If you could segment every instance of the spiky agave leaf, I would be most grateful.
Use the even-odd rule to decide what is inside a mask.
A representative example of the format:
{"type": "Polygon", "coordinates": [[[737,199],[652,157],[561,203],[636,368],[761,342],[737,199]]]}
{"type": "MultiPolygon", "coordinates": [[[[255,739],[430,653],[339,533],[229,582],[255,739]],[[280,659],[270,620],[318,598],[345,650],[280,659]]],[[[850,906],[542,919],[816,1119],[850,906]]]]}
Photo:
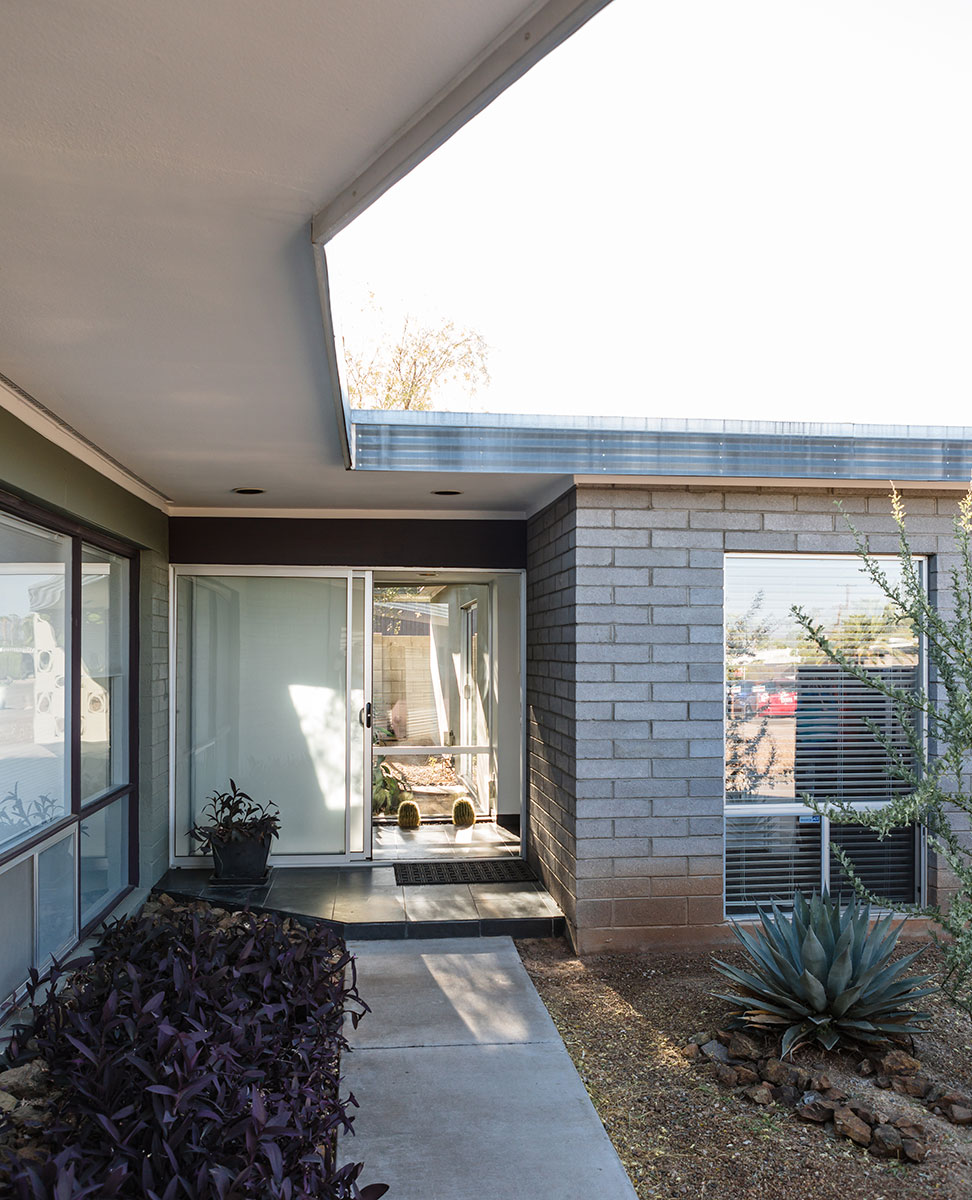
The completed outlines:
{"type": "Polygon", "coordinates": [[[749,971],[717,960],[714,967],[734,984],[732,993],[712,993],[734,1006],[729,1028],[750,1027],[767,1031],[784,1027],[781,1052],[784,1056],[805,1041],[816,1040],[830,1050],[841,1041],[876,1044],[891,1036],[924,1032],[931,1015],[909,1007],[913,1002],[939,989],[928,985],[930,976],[904,974],[922,950],[890,962],[904,922],[894,925],[891,914],[882,915],[871,927],[869,903],[853,897],[845,907],[825,893],[807,898],[798,892],[788,916],[774,902],[768,910],[758,906],[759,926],[751,931],[733,926],[733,931],[751,961],[749,971]]]}

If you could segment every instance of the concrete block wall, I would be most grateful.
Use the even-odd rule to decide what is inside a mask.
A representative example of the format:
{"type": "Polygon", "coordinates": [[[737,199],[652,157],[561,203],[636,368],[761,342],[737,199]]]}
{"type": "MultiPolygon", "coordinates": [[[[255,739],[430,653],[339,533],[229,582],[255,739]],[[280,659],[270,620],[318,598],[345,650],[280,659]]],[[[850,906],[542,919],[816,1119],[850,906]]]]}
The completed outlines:
{"type": "Polygon", "coordinates": [[[575,712],[576,671],[575,613],[576,546],[575,495],[572,491],[529,520],[527,532],[527,671],[526,690],[527,712],[528,802],[526,829],[527,856],[564,912],[573,928],[577,923],[576,834],[576,801],[578,786],[575,768],[576,725],[575,712]]]}
{"type": "MultiPolygon", "coordinates": [[[[580,487],[566,507],[553,506],[532,522],[528,623],[531,659],[531,766],[550,768],[544,757],[556,735],[563,754],[573,753],[574,805],[567,773],[551,788],[543,775],[531,783],[531,804],[539,807],[537,857],[559,888],[568,882],[572,833],[575,900],[569,914],[579,950],[633,949],[653,943],[681,944],[723,940],[723,559],[728,551],[854,553],[853,539],[834,506],[835,491],[580,487]],[[574,645],[558,647],[556,691],[532,657],[560,619],[567,622],[570,590],[576,600],[574,645]],[[554,726],[553,700],[566,704],[571,688],[563,672],[575,660],[573,697],[574,733],[554,726]],[[567,551],[569,525],[574,527],[575,551],[567,551]]],[[[955,493],[908,499],[913,551],[935,555],[940,581],[950,562],[955,493]]],[[[843,506],[877,552],[893,552],[897,547],[887,494],[844,494],[843,506]]],[[[948,884],[934,862],[930,878],[937,888],[948,884]]]]}

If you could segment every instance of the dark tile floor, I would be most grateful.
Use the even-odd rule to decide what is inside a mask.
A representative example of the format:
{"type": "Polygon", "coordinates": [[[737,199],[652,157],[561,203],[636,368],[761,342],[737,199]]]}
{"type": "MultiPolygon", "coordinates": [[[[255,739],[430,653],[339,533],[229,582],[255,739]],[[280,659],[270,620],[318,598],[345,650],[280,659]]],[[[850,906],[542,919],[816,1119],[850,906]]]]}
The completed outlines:
{"type": "Polygon", "coordinates": [[[560,936],[564,931],[564,917],[548,893],[537,883],[519,883],[421,886],[400,887],[395,883],[393,866],[275,868],[268,884],[255,887],[220,887],[209,884],[209,869],[172,869],[161,878],[154,889],[187,899],[202,899],[231,908],[248,906],[256,910],[280,912],[304,919],[323,919],[336,926],[347,938],[361,939],[508,935],[516,937],[560,936]]]}

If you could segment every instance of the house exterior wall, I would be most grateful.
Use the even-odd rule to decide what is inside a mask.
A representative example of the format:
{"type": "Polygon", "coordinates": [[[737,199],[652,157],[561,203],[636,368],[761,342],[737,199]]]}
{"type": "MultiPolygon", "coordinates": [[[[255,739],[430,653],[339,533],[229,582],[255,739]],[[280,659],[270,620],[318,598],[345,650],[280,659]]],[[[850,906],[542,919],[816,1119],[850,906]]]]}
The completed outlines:
{"type": "MultiPolygon", "coordinates": [[[[528,606],[531,803],[535,809],[531,852],[555,896],[563,903],[580,951],[722,940],[727,932],[723,923],[723,565],[726,552],[854,553],[854,542],[835,506],[835,491],[582,487],[534,518],[529,531],[528,606]],[[557,621],[570,625],[569,596],[574,595],[573,629],[557,635],[557,621]],[[563,727],[567,714],[573,713],[574,735],[563,727]],[[574,896],[562,899],[573,872],[574,896]]],[[[940,607],[947,608],[956,494],[910,497],[908,525],[913,552],[932,555],[931,584],[940,607]]],[[[898,546],[886,493],[842,495],[843,507],[877,552],[894,552],[898,546]]],[[[934,858],[929,865],[930,899],[945,899],[952,882],[934,858]]]]}
{"type": "Polygon", "coordinates": [[[566,915],[571,928],[596,916],[585,909],[585,902],[578,890],[576,848],[579,787],[576,768],[577,727],[576,720],[577,660],[576,629],[577,527],[576,494],[571,491],[531,519],[527,528],[527,597],[526,676],[528,800],[525,840],[527,856],[566,915]]]}
{"type": "Polygon", "coordinates": [[[0,408],[0,488],[140,547],[139,568],[139,864],[141,886],[152,885],[168,866],[168,518],[162,512],[123,489],[0,408]]]}

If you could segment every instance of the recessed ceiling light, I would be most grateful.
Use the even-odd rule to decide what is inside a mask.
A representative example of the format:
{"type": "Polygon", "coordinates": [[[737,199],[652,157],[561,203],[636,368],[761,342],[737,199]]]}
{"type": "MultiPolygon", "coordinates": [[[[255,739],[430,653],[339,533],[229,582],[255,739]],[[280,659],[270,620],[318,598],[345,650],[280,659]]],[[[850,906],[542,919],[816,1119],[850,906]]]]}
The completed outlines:
{"type": "Polygon", "coordinates": [[[236,494],[247,496],[264,494],[265,489],[258,487],[247,487],[236,487],[231,490],[236,494]]]}
{"type": "Polygon", "coordinates": [[[452,490],[444,489],[442,490],[436,490],[431,492],[430,494],[438,496],[454,496],[464,494],[458,490],[452,490]]]}

